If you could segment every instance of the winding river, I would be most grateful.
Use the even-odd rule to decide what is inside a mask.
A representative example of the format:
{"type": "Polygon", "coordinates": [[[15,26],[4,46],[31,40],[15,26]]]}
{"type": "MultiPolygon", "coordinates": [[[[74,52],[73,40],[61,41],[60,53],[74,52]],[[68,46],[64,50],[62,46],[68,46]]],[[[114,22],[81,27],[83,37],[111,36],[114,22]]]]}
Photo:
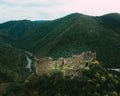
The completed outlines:
{"type": "Polygon", "coordinates": [[[28,55],[27,58],[28,63],[25,68],[28,68],[31,73],[32,71],[32,61],[29,57],[28,55]]]}

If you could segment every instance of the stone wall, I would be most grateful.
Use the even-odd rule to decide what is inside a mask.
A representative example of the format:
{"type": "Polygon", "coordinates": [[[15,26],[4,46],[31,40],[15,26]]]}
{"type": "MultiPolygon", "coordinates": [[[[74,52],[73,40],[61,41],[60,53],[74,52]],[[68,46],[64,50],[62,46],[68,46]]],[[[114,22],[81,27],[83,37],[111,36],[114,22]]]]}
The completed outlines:
{"type": "Polygon", "coordinates": [[[53,58],[48,57],[46,58],[41,58],[37,60],[36,69],[36,74],[39,75],[48,74],[52,71],[54,62],[52,59],[53,58]]]}
{"type": "Polygon", "coordinates": [[[89,65],[91,62],[96,60],[96,53],[93,53],[90,51],[87,52],[83,52],[82,54],[78,55],[73,55],[72,57],[66,58],[66,59],[62,57],[55,61],[52,61],[54,60],[50,57],[42,58],[38,60],[37,59],[36,69],[36,73],[39,75],[48,74],[54,69],[61,69],[59,70],[63,71],[64,75],[74,76],[78,76],[74,74],[79,74],[77,73],[79,69],[79,71],[80,71],[86,67],[89,66],[89,65]]]}

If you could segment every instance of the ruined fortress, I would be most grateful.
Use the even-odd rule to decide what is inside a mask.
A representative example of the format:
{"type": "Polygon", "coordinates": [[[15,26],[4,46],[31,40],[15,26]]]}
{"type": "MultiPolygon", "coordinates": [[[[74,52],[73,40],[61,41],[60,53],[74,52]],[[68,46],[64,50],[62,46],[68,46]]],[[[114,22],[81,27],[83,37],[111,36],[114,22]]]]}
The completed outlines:
{"type": "Polygon", "coordinates": [[[56,70],[61,70],[65,76],[75,76],[73,77],[77,76],[77,77],[81,75],[83,69],[89,66],[91,62],[95,61],[96,59],[96,53],[92,53],[91,51],[86,51],[88,52],[83,52],[82,54],[78,55],[73,55],[72,57],[66,58],[62,58],[62,57],[55,61],[50,57],[42,58],[37,60],[36,69],[36,74],[39,75],[49,74],[51,71],[55,69],[56,70]]]}

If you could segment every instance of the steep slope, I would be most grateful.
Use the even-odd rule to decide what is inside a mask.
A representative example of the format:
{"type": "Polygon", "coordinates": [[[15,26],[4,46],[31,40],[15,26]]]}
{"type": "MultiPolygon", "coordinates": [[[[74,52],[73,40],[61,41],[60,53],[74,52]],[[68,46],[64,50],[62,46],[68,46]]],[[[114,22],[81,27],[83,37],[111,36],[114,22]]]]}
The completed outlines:
{"type": "Polygon", "coordinates": [[[30,74],[31,74],[27,68],[26,70],[26,66],[28,63],[27,58],[25,53],[20,50],[17,49],[12,47],[13,46],[11,46],[7,44],[0,43],[0,83],[3,82],[7,82],[22,80],[27,76],[30,74]]]}
{"type": "Polygon", "coordinates": [[[110,13],[112,14],[107,14],[100,17],[100,18],[107,27],[115,31],[113,32],[116,32],[116,35],[120,35],[120,14],[116,13],[110,13]]]}
{"type": "Polygon", "coordinates": [[[83,51],[89,51],[87,50],[95,51],[97,54],[97,58],[102,62],[108,64],[105,66],[110,67],[120,67],[120,59],[119,61],[120,55],[120,30],[120,15],[118,14],[109,14],[102,16],[98,17],[94,17],[81,14],[77,13],[75,13],[59,19],[48,22],[45,23],[36,30],[35,31],[31,31],[30,33],[23,36],[18,40],[17,44],[21,45],[17,47],[19,47],[25,49],[26,49],[32,52],[36,55],[40,57],[43,56],[51,56],[55,58],[57,58],[62,56],[64,57],[68,57],[74,54],[79,54],[83,51]],[[114,24],[113,22],[114,20],[114,24]]]}
{"type": "MultiPolygon", "coordinates": [[[[12,45],[10,44],[15,45],[17,40],[21,38],[21,37],[27,33],[28,33],[33,30],[34,30],[45,22],[48,22],[46,21],[35,21],[23,20],[20,20],[16,21],[10,21],[0,24],[0,82],[9,82],[17,80],[23,80],[30,74],[31,74],[29,69],[27,68],[26,67],[28,63],[28,62],[32,62],[27,60],[29,60],[33,58],[33,57],[28,54],[28,53],[23,50],[18,49],[13,47],[14,46],[10,46],[12,45]]],[[[33,67],[32,64],[31,66],[33,67]]]]}
{"type": "Polygon", "coordinates": [[[0,41],[3,42],[7,42],[11,43],[15,42],[18,38],[22,38],[20,37],[27,33],[31,31],[36,29],[39,25],[43,24],[45,22],[40,21],[36,22],[36,21],[23,20],[20,20],[16,21],[10,21],[0,24],[0,41]]]}

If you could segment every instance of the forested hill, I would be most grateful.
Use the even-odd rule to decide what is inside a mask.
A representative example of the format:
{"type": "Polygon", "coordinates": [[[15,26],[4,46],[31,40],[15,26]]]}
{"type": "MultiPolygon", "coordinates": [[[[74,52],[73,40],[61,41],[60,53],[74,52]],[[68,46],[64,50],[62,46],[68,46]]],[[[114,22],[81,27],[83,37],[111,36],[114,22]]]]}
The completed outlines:
{"type": "Polygon", "coordinates": [[[23,20],[13,20],[15,21],[10,21],[3,23],[0,24],[0,40],[1,42],[5,42],[14,43],[19,37],[19,39],[27,33],[28,33],[33,30],[34,30],[39,27],[39,26],[45,22],[48,22],[46,21],[37,21],[23,20]]]}
{"type": "Polygon", "coordinates": [[[20,24],[22,25],[20,28],[19,24],[15,24],[9,22],[0,25],[0,33],[4,33],[8,32],[7,36],[3,41],[3,38],[0,38],[2,42],[6,40],[11,41],[7,39],[6,38],[10,37],[13,39],[18,38],[12,42],[14,46],[27,50],[33,53],[38,57],[51,56],[55,58],[61,57],[68,57],[74,54],[79,54],[84,51],[88,51],[90,50],[97,53],[97,57],[99,61],[106,64],[107,67],[120,67],[120,18],[120,14],[116,13],[107,14],[102,16],[90,16],[82,14],[76,13],[74,13],[61,18],[55,19],[57,20],[48,21],[41,23],[30,21],[22,21],[28,23],[24,23],[20,24]],[[6,27],[2,25],[10,25],[10,24],[16,26],[17,27],[6,27]],[[11,28],[12,30],[7,31],[5,31],[11,28]],[[14,30],[12,29],[17,28],[14,30]]]}
{"type": "Polygon", "coordinates": [[[77,13],[73,14],[71,14],[62,18],[57,19],[46,23],[41,26],[37,29],[23,36],[23,38],[21,38],[18,40],[18,44],[20,44],[20,47],[24,49],[26,49],[32,52],[36,55],[41,57],[42,56],[51,56],[55,58],[61,57],[68,57],[74,54],[80,54],[81,52],[90,50],[96,52],[97,54],[97,58],[104,63],[108,63],[108,68],[109,66],[116,67],[120,67],[120,59],[119,61],[120,55],[120,14],[115,13],[111,14],[109,14],[97,17],[89,16],[77,13]]]}
{"type": "Polygon", "coordinates": [[[12,47],[13,46],[7,45],[9,44],[0,43],[0,83],[3,82],[12,82],[18,80],[16,81],[20,80],[24,80],[22,79],[24,78],[30,74],[29,70],[26,69],[26,66],[28,62],[26,58],[26,54],[23,52],[17,49],[12,47]]]}
{"type": "MultiPolygon", "coordinates": [[[[116,68],[120,70],[120,14],[114,13],[108,14],[101,16],[90,16],[78,13],[74,13],[58,19],[50,21],[33,21],[25,20],[11,21],[0,24],[0,96],[59,96],[120,96],[120,76],[119,72],[115,71],[116,68]],[[53,70],[47,75],[38,75],[36,71],[37,68],[38,60],[43,60],[39,57],[45,57],[50,56],[49,59],[52,60],[51,57],[54,59],[57,59],[61,57],[70,58],[74,57],[83,52],[87,52],[87,51],[91,52],[97,55],[97,61],[92,62],[88,65],[88,58],[84,63],[86,68],[82,68],[82,73],[77,77],[73,77],[74,74],[70,76],[66,76],[62,73],[64,68],[70,72],[67,68],[73,68],[74,63],[77,64],[76,62],[71,63],[70,59],[67,59],[69,62],[67,67],[62,65],[65,61],[61,62],[62,66],[58,66],[55,70],[53,70]],[[56,69],[59,67],[61,69],[56,69]]],[[[44,67],[45,70],[50,67],[46,63],[46,68],[44,67]]],[[[81,72],[81,69],[79,69],[78,72],[81,72]]],[[[73,69],[71,72],[75,72],[73,69]]],[[[80,67],[79,65],[77,69],[80,67]]]]}

